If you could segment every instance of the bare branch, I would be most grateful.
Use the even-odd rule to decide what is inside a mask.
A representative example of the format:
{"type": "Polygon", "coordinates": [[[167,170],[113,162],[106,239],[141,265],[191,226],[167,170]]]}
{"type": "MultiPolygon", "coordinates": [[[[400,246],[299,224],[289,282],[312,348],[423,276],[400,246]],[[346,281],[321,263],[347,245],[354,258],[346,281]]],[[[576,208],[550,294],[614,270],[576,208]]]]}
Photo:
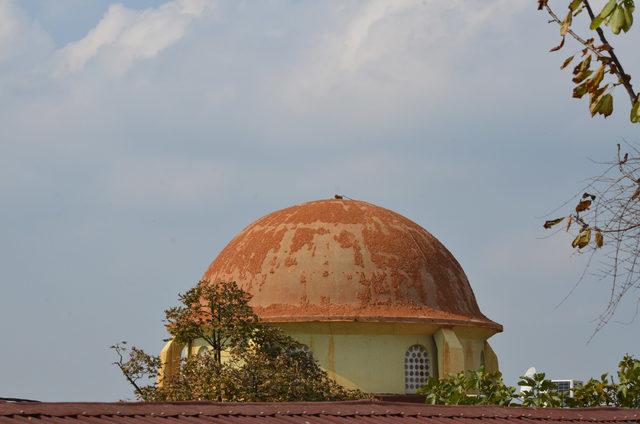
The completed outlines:
{"type": "MultiPolygon", "coordinates": [[[[578,203],[589,200],[587,208],[578,207],[570,215],[570,226],[576,235],[576,241],[582,235],[590,240],[586,243],[576,243],[577,252],[590,252],[591,256],[582,274],[566,296],[571,295],[591,269],[597,271],[594,275],[609,283],[609,295],[604,310],[597,318],[592,338],[611,321],[616,314],[621,303],[635,291],[640,290],[640,197],[639,193],[640,181],[640,156],[637,146],[629,145],[629,153],[623,153],[618,145],[614,160],[598,164],[604,169],[599,175],[591,179],[586,186],[584,194],[576,196],[578,203]],[[592,258],[597,251],[601,261],[592,262],[592,258]],[[587,232],[596,236],[588,237],[587,232]]],[[[566,301],[566,297],[561,300],[560,305],[566,301]]]]}

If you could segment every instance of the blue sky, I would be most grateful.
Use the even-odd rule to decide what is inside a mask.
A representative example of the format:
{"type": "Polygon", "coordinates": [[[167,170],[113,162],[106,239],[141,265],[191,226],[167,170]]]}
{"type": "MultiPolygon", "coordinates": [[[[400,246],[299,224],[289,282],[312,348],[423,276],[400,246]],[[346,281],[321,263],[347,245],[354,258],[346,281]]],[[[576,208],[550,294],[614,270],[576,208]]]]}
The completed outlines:
{"type": "MultiPolygon", "coordinates": [[[[557,31],[529,0],[380,1],[233,1],[199,0],[105,2],[96,0],[0,0],[0,330],[0,395],[49,400],[114,400],[133,397],[130,389],[114,367],[109,345],[124,339],[157,353],[164,343],[163,309],[176,303],[176,294],[194,284],[222,247],[247,224],[266,213],[296,203],[332,196],[337,192],[398,211],[432,232],[451,250],[465,269],[484,313],[505,326],[505,332],[491,339],[507,381],[511,384],[531,364],[557,378],[585,378],[612,370],[625,352],[640,353],[639,323],[612,325],[586,345],[607,297],[607,283],[588,278],[561,307],[556,306],[577,280],[585,259],[572,254],[569,234],[546,239],[541,217],[579,189],[598,169],[589,159],[608,160],[620,140],[639,141],[638,128],[627,123],[628,108],[621,95],[614,104],[621,112],[606,120],[589,118],[584,102],[570,99],[571,82],[558,67],[574,46],[554,55],[546,51],[558,42],[557,31]]],[[[634,32],[621,38],[617,49],[629,73],[640,73],[640,57],[630,48],[634,32]]],[[[622,306],[619,320],[631,318],[634,302],[622,306]]]]}

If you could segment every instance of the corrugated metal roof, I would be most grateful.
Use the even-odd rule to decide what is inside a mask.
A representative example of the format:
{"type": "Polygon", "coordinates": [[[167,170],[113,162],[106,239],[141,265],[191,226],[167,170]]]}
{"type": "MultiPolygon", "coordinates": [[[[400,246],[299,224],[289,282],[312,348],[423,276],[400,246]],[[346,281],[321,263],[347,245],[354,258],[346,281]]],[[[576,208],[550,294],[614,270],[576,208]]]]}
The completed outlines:
{"type": "Polygon", "coordinates": [[[0,424],[220,424],[224,423],[245,424],[566,424],[570,422],[581,422],[604,423],[621,422],[640,424],[640,409],[602,408],[579,409],[459,406],[436,406],[408,403],[368,400],[364,401],[336,402],[247,403],[181,402],[171,403],[40,403],[12,402],[0,403],[0,424]]]}

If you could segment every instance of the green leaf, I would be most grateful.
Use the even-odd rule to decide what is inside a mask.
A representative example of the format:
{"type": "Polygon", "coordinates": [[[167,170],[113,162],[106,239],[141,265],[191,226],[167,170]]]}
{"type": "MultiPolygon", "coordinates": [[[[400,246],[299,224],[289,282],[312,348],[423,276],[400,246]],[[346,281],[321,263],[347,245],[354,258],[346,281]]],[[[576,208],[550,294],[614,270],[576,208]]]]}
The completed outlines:
{"type": "Polygon", "coordinates": [[[613,13],[616,8],[617,4],[617,0],[609,0],[597,16],[603,19],[605,19],[612,13],[613,13]]]}
{"type": "Polygon", "coordinates": [[[631,109],[630,118],[630,119],[632,123],[639,123],[640,121],[640,96],[638,96],[631,109]]]}
{"type": "Polygon", "coordinates": [[[623,2],[626,8],[633,14],[635,7],[634,0],[623,0],[623,2]]]}
{"type": "Polygon", "coordinates": [[[614,34],[618,35],[626,22],[624,11],[622,7],[616,7],[614,11],[611,16],[611,18],[608,24],[614,34]]]}
{"type": "Polygon", "coordinates": [[[582,98],[587,92],[587,85],[588,81],[587,81],[575,87],[573,91],[573,97],[576,98],[582,98]]]}
{"type": "Polygon", "coordinates": [[[569,5],[569,9],[573,12],[582,4],[582,0],[573,0],[569,5]]]}
{"type": "Polygon", "coordinates": [[[633,23],[633,16],[631,10],[629,10],[629,8],[624,7],[625,24],[623,27],[624,33],[628,32],[631,27],[633,23]]]}
{"type": "Polygon", "coordinates": [[[595,17],[591,23],[590,28],[592,30],[599,28],[602,23],[616,8],[617,4],[616,0],[610,0],[603,8],[599,14],[595,17]]]}
{"type": "Polygon", "coordinates": [[[604,116],[605,118],[611,115],[613,111],[613,98],[611,94],[607,93],[599,100],[598,113],[604,116]]]}
{"type": "Polygon", "coordinates": [[[600,27],[605,18],[601,18],[600,16],[596,16],[592,21],[590,27],[591,30],[595,30],[600,27]]]}

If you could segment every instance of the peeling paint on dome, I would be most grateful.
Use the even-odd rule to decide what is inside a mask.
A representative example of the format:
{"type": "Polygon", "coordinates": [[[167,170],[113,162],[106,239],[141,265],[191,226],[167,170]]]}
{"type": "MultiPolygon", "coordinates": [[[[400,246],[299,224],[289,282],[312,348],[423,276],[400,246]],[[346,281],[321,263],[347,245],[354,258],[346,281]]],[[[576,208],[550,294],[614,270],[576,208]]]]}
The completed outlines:
{"type": "Polygon", "coordinates": [[[209,282],[236,281],[240,287],[252,294],[252,306],[263,319],[273,321],[380,320],[402,320],[435,321],[460,325],[479,325],[501,331],[500,325],[488,319],[481,313],[464,271],[450,252],[433,236],[417,224],[394,212],[362,201],[332,199],[311,202],[290,207],[270,214],[249,225],[227,245],[209,267],[203,278],[209,282]]]}

